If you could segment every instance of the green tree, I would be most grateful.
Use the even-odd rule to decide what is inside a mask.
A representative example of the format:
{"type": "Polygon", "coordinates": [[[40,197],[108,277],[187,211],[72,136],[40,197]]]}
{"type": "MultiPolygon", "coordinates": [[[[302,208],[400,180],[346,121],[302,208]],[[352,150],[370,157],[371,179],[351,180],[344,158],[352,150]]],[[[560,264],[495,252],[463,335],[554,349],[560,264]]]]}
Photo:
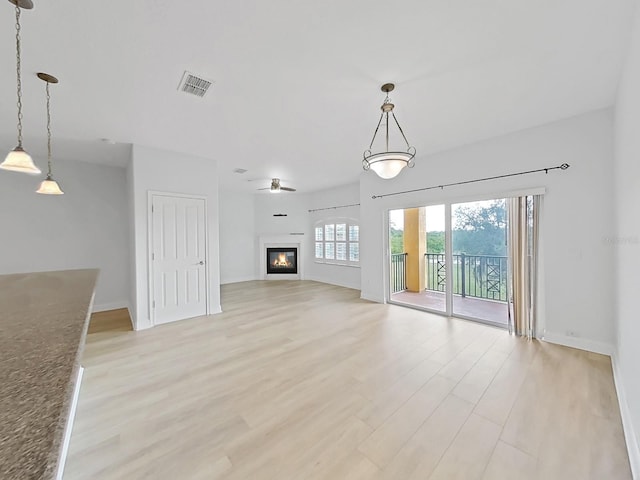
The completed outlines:
{"type": "Polygon", "coordinates": [[[453,213],[452,217],[454,227],[453,236],[453,253],[464,253],[472,255],[493,255],[502,256],[506,255],[506,209],[504,200],[494,200],[488,206],[480,205],[465,205],[457,207],[453,213]]]}
{"type": "Polygon", "coordinates": [[[426,248],[427,253],[436,254],[440,254],[445,252],[445,232],[432,231],[434,232],[427,232],[426,237],[426,248]]]}
{"type": "Polygon", "coordinates": [[[403,239],[404,231],[394,228],[394,226],[390,226],[390,238],[391,254],[399,254],[404,252],[404,244],[403,239]]]}

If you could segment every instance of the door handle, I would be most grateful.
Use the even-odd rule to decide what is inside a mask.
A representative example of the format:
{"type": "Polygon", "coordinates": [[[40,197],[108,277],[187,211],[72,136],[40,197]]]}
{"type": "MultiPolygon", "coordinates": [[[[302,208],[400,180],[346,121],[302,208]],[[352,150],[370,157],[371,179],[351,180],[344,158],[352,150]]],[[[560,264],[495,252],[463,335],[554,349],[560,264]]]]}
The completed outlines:
{"type": "Polygon", "coordinates": [[[204,261],[201,261],[195,264],[193,265],[204,265],[204,261]]]}

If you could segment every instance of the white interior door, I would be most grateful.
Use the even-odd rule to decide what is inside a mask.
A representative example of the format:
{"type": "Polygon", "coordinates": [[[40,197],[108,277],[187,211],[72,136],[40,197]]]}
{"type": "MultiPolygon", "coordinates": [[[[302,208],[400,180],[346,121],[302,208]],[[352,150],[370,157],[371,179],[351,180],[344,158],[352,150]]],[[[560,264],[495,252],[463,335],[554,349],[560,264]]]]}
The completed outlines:
{"type": "Polygon", "coordinates": [[[152,272],[153,284],[152,291],[152,306],[154,323],[159,324],[207,314],[206,249],[206,221],[205,200],[203,199],[153,194],[152,199],[152,272]]]}

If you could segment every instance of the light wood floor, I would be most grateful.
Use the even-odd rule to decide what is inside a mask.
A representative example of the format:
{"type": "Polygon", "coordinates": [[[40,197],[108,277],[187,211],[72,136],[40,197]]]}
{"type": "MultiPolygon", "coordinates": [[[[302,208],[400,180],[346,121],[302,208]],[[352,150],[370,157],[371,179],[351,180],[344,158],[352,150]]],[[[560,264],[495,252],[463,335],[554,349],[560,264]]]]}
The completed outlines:
{"type": "Polygon", "coordinates": [[[396,306],[376,304],[360,300],[356,291],[313,282],[268,281],[222,286],[223,314],[174,323],[139,332],[99,329],[88,335],[83,364],[86,368],[64,479],[186,479],[298,480],[303,479],[359,480],[472,479],[631,479],[609,358],[540,342],[511,338],[505,331],[396,306]]]}

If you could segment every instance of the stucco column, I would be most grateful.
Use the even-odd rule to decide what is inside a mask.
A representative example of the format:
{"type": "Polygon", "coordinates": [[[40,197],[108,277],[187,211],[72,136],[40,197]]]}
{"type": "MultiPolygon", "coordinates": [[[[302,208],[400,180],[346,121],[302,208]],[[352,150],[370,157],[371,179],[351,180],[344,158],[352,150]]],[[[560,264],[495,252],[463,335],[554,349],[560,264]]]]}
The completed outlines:
{"type": "Polygon", "coordinates": [[[426,242],[426,210],[423,206],[419,208],[404,209],[404,234],[403,238],[404,246],[404,250],[407,254],[406,262],[406,276],[407,290],[413,292],[422,292],[425,288],[425,264],[426,242]]]}

